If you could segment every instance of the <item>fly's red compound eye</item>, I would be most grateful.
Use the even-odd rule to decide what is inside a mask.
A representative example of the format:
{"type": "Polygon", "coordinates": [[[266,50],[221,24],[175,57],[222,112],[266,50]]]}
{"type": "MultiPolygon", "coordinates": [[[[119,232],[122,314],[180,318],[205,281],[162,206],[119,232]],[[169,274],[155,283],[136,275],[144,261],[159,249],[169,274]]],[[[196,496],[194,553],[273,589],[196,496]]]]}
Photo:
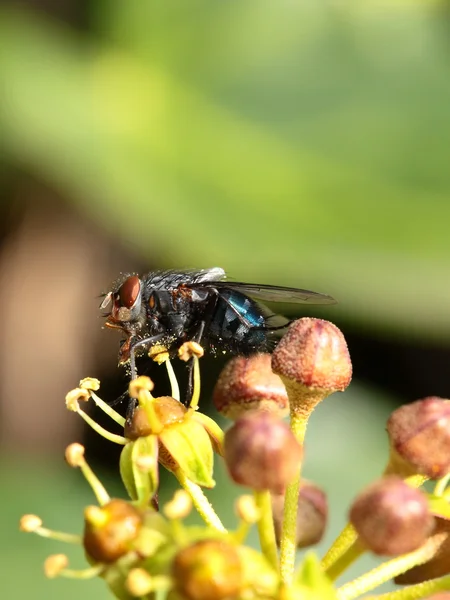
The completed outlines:
{"type": "Polygon", "coordinates": [[[136,276],[131,276],[126,279],[119,289],[119,295],[120,301],[122,306],[128,308],[132,308],[136,301],[139,295],[140,289],[140,279],[136,276]]]}

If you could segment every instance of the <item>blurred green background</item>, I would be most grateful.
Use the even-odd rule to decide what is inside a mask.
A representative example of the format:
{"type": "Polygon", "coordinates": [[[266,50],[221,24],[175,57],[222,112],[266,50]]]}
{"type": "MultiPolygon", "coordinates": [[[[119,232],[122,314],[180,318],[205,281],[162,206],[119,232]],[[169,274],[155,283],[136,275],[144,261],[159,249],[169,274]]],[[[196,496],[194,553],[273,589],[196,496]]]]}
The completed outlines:
{"type": "MultiPolygon", "coordinates": [[[[109,597],[101,583],[47,582],[40,573],[45,555],[66,549],[17,532],[17,520],[22,512],[38,512],[49,526],[75,531],[80,529],[83,505],[94,500],[78,474],[64,468],[62,450],[68,442],[86,437],[89,455],[108,481],[118,479],[110,468],[118,454],[106,446],[97,446],[63,405],[64,394],[83,376],[102,376],[105,400],[119,395],[125,384],[116,370],[117,336],[101,330],[96,297],[120,271],[143,271],[157,268],[222,266],[234,279],[303,287],[332,294],[340,305],[308,312],[338,322],[348,338],[356,373],[351,389],[319,409],[311,425],[306,474],[328,489],[335,523],[328,533],[328,543],[344,521],[347,500],[382,469],[386,453],[384,423],[394,404],[432,394],[449,395],[450,303],[449,259],[450,185],[450,3],[403,1],[204,1],[37,1],[4,3],[0,10],[0,269],[3,332],[0,363],[1,529],[7,542],[0,551],[3,595],[9,598],[109,597]]],[[[204,407],[208,406],[213,380],[223,363],[205,360],[204,407]]],[[[224,482],[217,491],[229,526],[234,522],[224,482]]],[[[72,565],[84,565],[80,552],[72,565]]]]}

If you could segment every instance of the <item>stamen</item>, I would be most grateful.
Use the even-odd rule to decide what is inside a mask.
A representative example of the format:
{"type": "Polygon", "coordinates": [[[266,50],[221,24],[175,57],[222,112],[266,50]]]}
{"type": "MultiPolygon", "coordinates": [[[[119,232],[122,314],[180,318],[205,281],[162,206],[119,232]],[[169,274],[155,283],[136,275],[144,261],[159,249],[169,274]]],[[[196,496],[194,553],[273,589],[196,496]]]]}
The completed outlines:
{"type": "Polygon", "coordinates": [[[171,386],[171,393],[172,397],[179,401],[180,401],[180,394],[178,382],[171,362],[169,358],[165,361],[166,368],[168,373],[169,379],[171,386]]]}
{"type": "Polygon", "coordinates": [[[82,540],[81,536],[74,534],[68,534],[68,533],[51,530],[42,526],[42,521],[38,516],[29,514],[22,516],[20,523],[20,531],[34,533],[42,537],[73,544],[81,544],[82,540]]]}
{"type": "Polygon", "coordinates": [[[204,351],[201,345],[193,341],[189,341],[182,344],[178,351],[178,357],[182,360],[186,362],[191,358],[195,356],[200,358],[204,355],[204,351]]]}
{"type": "Polygon", "coordinates": [[[132,596],[138,597],[142,597],[152,592],[159,591],[169,591],[172,586],[172,581],[168,576],[162,575],[151,576],[148,572],[141,568],[134,568],[129,573],[126,580],[126,588],[132,596]]]}
{"type": "Polygon", "coordinates": [[[68,557],[63,554],[56,554],[48,557],[45,561],[44,566],[44,570],[46,577],[50,578],[54,578],[58,576],[61,572],[68,564],[68,557]]]}
{"type": "Polygon", "coordinates": [[[245,521],[250,524],[255,524],[261,517],[261,510],[257,505],[254,497],[250,495],[242,495],[236,500],[235,507],[236,512],[239,518],[245,521]]]}
{"type": "Polygon", "coordinates": [[[91,579],[99,575],[105,568],[104,564],[100,564],[81,570],[77,570],[67,569],[68,561],[68,557],[63,554],[50,555],[45,561],[44,566],[45,575],[49,578],[54,578],[58,576],[74,579],[91,579]]]}
{"type": "Polygon", "coordinates": [[[60,572],[60,576],[71,579],[75,579],[84,580],[92,579],[96,577],[102,573],[105,569],[105,565],[100,563],[92,567],[81,570],[64,569],[60,572]]]}
{"type": "Polygon", "coordinates": [[[99,380],[95,378],[88,377],[81,380],[80,381],[79,386],[81,389],[85,389],[90,392],[93,391],[97,391],[100,387],[100,382],[99,380]]]}
{"type": "Polygon", "coordinates": [[[79,411],[79,401],[87,402],[90,397],[88,390],[80,388],[75,388],[67,393],[65,400],[66,406],[68,410],[75,412],[79,411]]]}
{"type": "Polygon", "coordinates": [[[86,413],[78,407],[77,407],[76,411],[90,427],[100,435],[109,441],[116,443],[120,445],[125,445],[127,442],[126,438],[124,437],[110,432],[104,428],[95,421],[86,413]]]}
{"type": "Polygon", "coordinates": [[[84,457],[84,447],[80,444],[75,443],[70,445],[66,449],[65,456],[69,465],[75,468],[80,468],[85,478],[89,484],[95,495],[99,504],[102,506],[110,501],[109,495],[103,485],[94,473],[87,463],[84,457]]]}
{"type": "Polygon", "coordinates": [[[63,562],[62,559],[57,558],[64,555],[54,555],[54,557],[50,557],[45,561],[44,567],[47,577],[52,578],[59,576],[70,579],[87,580],[95,578],[105,570],[105,565],[100,563],[91,567],[79,570],[67,569],[63,567],[56,572],[59,566],[58,562],[61,561],[61,566],[63,562]]]}
{"type": "Polygon", "coordinates": [[[154,388],[154,383],[149,377],[145,376],[140,376],[131,380],[129,386],[129,393],[132,398],[139,398],[139,393],[143,390],[147,391],[150,397],[152,397],[150,393],[154,388]]]}
{"type": "Polygon", "coordinates": [[[167,361],[169,358],[169,353],[165,350],[149,356],[151,356],[153,361],[160,365],[167,361]]]}
{"type": "Polygon", "coordinates": [[[143,389],[141,388],[138,393],[137,399],[138,397],[139,406],[144,410],[148,420],[151,430],[153,434],[158,435],[163,429],[163,425],[157,415],[154,408],[154,398],[147,389],[143,389]]]}
{"type": "Polygon", "coordinates": [[[244,543],[249,533],[251,526],[260,519],[261,513],[257,506],[253,496],[249,495],[242,495],[236,500],[235,507],[235,511],[240,518],[240,522],[236,531],[232,534],[237,543],[240,544],[244,543]]]}
{"type": "Polygon", "coordinates": [[[125,425],[125,419],[116,411],[108,404],[100,398],[93,392],[91,392],[91,397],[94,401],[97,406],[106,414],[119,425],[123,428],[125,425]]]}
{"type": "Polygon", "coordinates": [[[204,355],[204,351],[201,345],[194,341],[185,342],[178,350],[178,357],[182,360],[186,362],[191,359],[193,360],[193,392],[189,407],[193,411],[197,410],[200,394],[200,378],[199,359],[204,355]]]}
{"type": "Polygon", "coordinates": [[[96,528],[101,528],[105,526],[108,522],[110,518],[106,511],[95,505],[85,507],[84,513],[85,521],[90,525],[96,528]]]}
{"type": "Polygon", "coordinates": [[[180,520],[186,518],[190,513],[192,509],[192,500],[189,494],[183,489],[180,489],[175,492],[173,497],[171,501],[167,502],[164,506],[163,511],[164,515],[170,520],[180,520]]]}
{"type": "Polygon", "coordinates": [[[199,359],[195,354],[192,361],[194,361],[193,366],[193,391],[192,396],[189,407],[190,410],[195,411],[198,409],[198,405],[200,397],[201,382],[200,377],[199,359]]]}
{"type": "Polygon", "coordinates": [[[94,394],[94,392],[88,392],[88,386],[95,387],[96,380],[90,378],[86,378],[80,382],[84,387],[76,388],[70,391],[66,396],[65,400],[67,409],[71,411],[76,412],[80,415],[91,428],[104,438],[114,443],[125,445],[126,441],[124,437],[109,432],[96,422],[80,408],[79,401],[87,402],[92,397],[97,405],[114,420],[123,427],[125,423],[124,419],[110,407],[94,394]]]}

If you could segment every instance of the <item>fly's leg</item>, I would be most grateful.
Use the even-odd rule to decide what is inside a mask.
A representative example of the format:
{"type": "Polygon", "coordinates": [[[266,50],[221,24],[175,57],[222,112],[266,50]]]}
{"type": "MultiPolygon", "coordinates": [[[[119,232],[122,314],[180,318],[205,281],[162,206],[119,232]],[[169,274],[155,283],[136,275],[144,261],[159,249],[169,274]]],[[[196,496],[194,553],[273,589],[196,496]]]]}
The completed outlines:
{"type": "Polygon", "coordinates": [[[136,356],[136,349],[143,346],[148,346],[150,347],[160,341],[166,334],[163,333],[153,336],[141,339],[134,343],[130,344],[130,352],[129,358],[131,374],[131,379],[135,379],[137,377],[136,356]]]}
{"type": "MultiPolygon", "coordinates": [[[[129,359],[131,375],[131,379],[137,378],[136,355],[136,349],[143,346],[150,346],[156,343],[161,340],[164,336],[164,334],[159,334],[157,335],[142,339],[134,343],[130,342],[129,355],[129,359]]],[[[129,401],[126,413],[126,419],[128,423],[131,420],[138,403],[137,399],[129,398],[129,401]]]]}

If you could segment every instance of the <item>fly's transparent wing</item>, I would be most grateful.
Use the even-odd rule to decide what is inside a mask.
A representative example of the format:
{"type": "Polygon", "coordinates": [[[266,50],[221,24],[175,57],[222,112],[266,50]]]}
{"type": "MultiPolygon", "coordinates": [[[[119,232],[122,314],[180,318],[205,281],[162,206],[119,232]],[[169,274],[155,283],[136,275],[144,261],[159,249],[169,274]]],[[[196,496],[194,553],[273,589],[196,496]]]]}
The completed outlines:
{"type": "Polygon", "coordinates": [[[194,273],[195,283],[210,282],[216,282],[223,279],[225,276],[225,272],[222,268],[218,267],[212,267],[214,268],[203,269],[194,273]]]}
{"type": "Polygon", "coordinates": [[[217,281],[215,282],[206,284],[219,290],[226,289],[235,290],[257,299],[270,302],[289,303],[329,304],[335,304],[336,300],[328,295],[312,291],[301,289],[260,284],[226,281],[217,281]]]}

